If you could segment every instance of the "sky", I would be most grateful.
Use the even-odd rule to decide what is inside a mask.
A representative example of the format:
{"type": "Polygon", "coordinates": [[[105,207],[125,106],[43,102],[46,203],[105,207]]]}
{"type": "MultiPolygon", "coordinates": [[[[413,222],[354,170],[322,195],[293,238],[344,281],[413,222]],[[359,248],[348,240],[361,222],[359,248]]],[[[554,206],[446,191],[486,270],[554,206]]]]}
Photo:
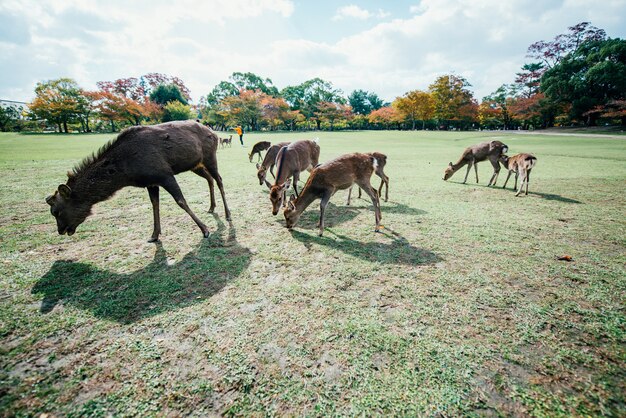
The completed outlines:
{"type": "Polygon", "coordinates": [[[270,78],[278,89],[318,77],[330,82],[346,96],[357,89],[373,92],[389,102],[411,90],[426,90],[439,75],[453,74],[465,77],[478,101],[504,84],[512,82],[524,63],[532,62],[526,55],[528,45],[540,40],[551,40],[570,26],[586,21],[606,31],[610,38],[626,38],[626,0],[346,0],[106,0],[0,0],[0,99],[28,102],[33,99],[35,83],[61,77],[71,77],[86,89],[95,89],[97,81],[106,81],[158,72],[181,78],[189,88],[195,103],[234,72],[252,72],[264,78],[270,78]]]}

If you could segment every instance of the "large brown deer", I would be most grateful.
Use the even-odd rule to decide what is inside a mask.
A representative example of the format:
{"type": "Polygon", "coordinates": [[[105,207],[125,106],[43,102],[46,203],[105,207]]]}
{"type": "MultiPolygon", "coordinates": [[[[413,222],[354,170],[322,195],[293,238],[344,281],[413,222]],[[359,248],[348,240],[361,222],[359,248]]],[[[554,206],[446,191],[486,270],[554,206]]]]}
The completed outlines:
{"type": "Polygon", "coordinates": [[[376,227],[374,231],[379,231],[381,216],[380,205],[377,193],[371,186],[370,179],[378,164],[377,159],[370,154],[355,153],[343,155],[320,165],[313,170],[299,196],[289,202],[284,212],[287,228],[291,229],[298,221],[303,211],[316,199],[321,199],[320,207],[319,236],[323,235],[325,209],[330,199],[337,190],[349,189],[355,183],[370,196],[374,207],[376,227]]]}
{"type": "Polygon", "coordinates": [[[473,164],[475,169],[476,179],[476,183],[478,183],[477,163],[482,161],[489,160],[493,166],[494,172],[489,182],[488,186],[495,185],[500,169],[499,160],[500,156],[508,151],[508,146],[500,141],[495,140],[493,141],[483,142],[469,147],[465,149],[461,157],[456,164],[450,162],[444,173],[443,180],[447,180],[457,171],[467,164],[467,170],[463,184],[465,184],[471,168],[473,164]]]}
{"type": "Polygon", "coordinates": [[[305,170],[311,171],[314,167],[318,165],[320,149],[317,140],[302,140],[294,142],[280,149],[276,158],[276,164],[277,170],[275,182],[270,189],[270,199],[272,203],[272,214],[276,215],[285,200],[286,192],[289,187],[286,183],[287,179],[291,177],[293,180],[293,185],[296,196],[298,196],[297,185],[300,173],[305,170]]]}
{"type": "Polygon", "coordinates": [[[126,129],[92,156],[85,159],[69,173],[67,183],[59,185],[54,194],[45,199],[50,206],[52,215],[56,218],[58,233],[72,235],[80,224],[90,215],[92,206],[111,197],[114,193],[124,187],[131,186],[147,188],[153,209],[154,228],[149,242],[157,242],[161,232],[159,208],[159,185],[171,194],[178,205],[189,214],[207,238],[209,234],[208,228],[190,209],[182,193],[174,175],[186,171],[191,171],[207,180],[210,189],[211,205],[209,212],[213,212],[215,205],[214,188],[213,181],[216,180],[223,201],[226,219],[230,220],[231,216],[226,200],[221,176],[218,171],[216,153],[219,138],[213,131],[199,123],[191,121],[162,123],[154,126],[137,126],[126,129]]]}
{"type": "MultiPolygon", "coordinates": [[[[388,200],[388,192],[389,178],[384,172],[384,168],[386,164],[387,160],[387,156],[378,152],[366,153],[377,159],[377,166],[375,172],[376,175],[381,178],[381,183],[378,189],[378,196],[381,197],[382,189],[383,185],[385,185],[385,196],[384,201],[387,202],[388,200]]],[[[348,191],[347,205],[350,205],[352,187],[348,191]]],[[[358,198],[361,198],[361,190],[359,187],[358,192],[358,198]]]]}
{"type": "Polygon", "coordinates": [[[271,147],[271,143],[268,141],[261,141],[254,144],[254,145],[250,153],[249,154],[249,161],[251,164],[254,155],[257,154],[258,156],[258,161],[261,161],[261,152],[271,147]]]}
{"type": "Polygon", "coordinates": [[[259,180],[260,185],[266,184],[268,188],[271,188],[271,184],[266,180],[266,176],[268,169],[274,179],[276,178],[273,171],[278,153],[281,148],[290,144],[290,142],[280,142],[280,143],[272,145],[268,150],[261,164],[256,163],[257,172],[257,176],[259,180]]]}
{"type": "Polygon", "coordinates": [[[530,173],[536,164],[537,159],[534,155],[526,153],[522,153],[509,157],[503,154],[500,158],[500,161],[508,171],[507,177],[503,187],[504,189],[512,173],[515,173],[515,181],[514,190],[517,189],[517,185],[518,177],[521,177],[520,186],[515,196],[519,196],[521,194],[524,184],[526,185],[525,195],[528,195],[528,188],[530,173]]]}

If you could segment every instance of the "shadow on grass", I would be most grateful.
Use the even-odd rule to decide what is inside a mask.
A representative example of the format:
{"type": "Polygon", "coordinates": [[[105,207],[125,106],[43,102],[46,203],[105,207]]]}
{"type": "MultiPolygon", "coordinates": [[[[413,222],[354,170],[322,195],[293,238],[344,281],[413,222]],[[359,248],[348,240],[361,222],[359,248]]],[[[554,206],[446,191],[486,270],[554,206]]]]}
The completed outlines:
{"type": "Polygon", "coordinates": [[[291,236],[304,244],[307,248],[311,248],[312,244],[322,245],[336,249],[350,255],[366,261],[387,264],[421,265],[437,263],[442,260],[439,256],[428,250],[418,248],[410,244],[403,236],[389,229],[384,229],[381,233],[390,240],[386,243],[372,242],[360,242],[343,235],[336,234],[329,230],[325,230],[325,235],[332,234],[334,237],[311,235],[294,230],[291,230],[291,236]]]}
{"type": "MultiPolygon", "coordinates": [[[[583,202],[556,194],[551,194],[538,192],[534,192],[529,190],[529,195],[534,195],[538,196],[547,200],[552,200],[561,202],[566,203],[578,204],[582,204],[583,202]]],[[[481,187],[504,190],[514,192],[515,190],[509,186],[505,189],[502,188],[502,186],[490,186],[482,184],[471,183],[469,182],[464,184],[464,183],[457,181],[452,181],[448,180],[449,183],[451,183],[468,186],[481,187]]]]}
{"type": "Polygon", "coordinates": [[[122,274],[100,269],[85,263],[57,260],[50,269],[33,287],[32,293],[44,296],[40,310],[43,314],[50,312],[59,302],[92,311],[95,316],[123,323],[130,323],[163,312],[191,305],[211,297],[243,272],[250,263],[252,255],[250,251],[237,243],[234,228],[229,224],[228,233],[224,238],[225,225],[218,220],[218,230],[207,239],[203,239],[195,249],[174,265],[168,266],[166,253],[161,244],[157,242],[153,262],[141,269],[128,274],[122,274]]]}

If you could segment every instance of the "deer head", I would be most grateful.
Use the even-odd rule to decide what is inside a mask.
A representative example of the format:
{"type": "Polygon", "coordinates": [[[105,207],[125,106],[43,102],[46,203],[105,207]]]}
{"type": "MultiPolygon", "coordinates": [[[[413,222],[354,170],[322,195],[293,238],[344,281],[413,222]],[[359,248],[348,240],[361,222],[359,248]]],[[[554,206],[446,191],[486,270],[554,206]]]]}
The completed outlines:
{"type": "Polygon", "coordinates": [[[273,185],[270,190],[270,199],[272,203],[272,214],[277,215],[281,206],[282,206],[285,193],[291,186],[291,179],[288,179],[284,184],[280,185],[273,185]]]}
{"type": "Polygon", "coordinates": [[[444,175],[443,180],[446,181],[455,173],[452,162],[449,162],[449,164],[446,168],[444,172],[444,175]]]}
{"type": "Polygon", "coordinates": [[[264,185],[263,184],[265,180],[267,171],[267,167],[263,166],[258,163],[256,165],[257,171],[258,169],[257,175],[259,182],[260,185],[264,185]]]}
{"type": "Polygon", "coordinates": [[[67,234],[69,236],[73,235],[77,228],[87,217],[90,213],[90,205],[85,202],[80,201],[66,184],[60,184],[53,195],[47,197],[46,201],[51,207],[50,211],[56,220],[58,232],[61,235],[67,234]]]}
{"type": "Polygon", "coordinates": [[[292,195],[283,213],[286,221],[286,226],[289,230],[294,227],[298,221],[300,217],[302,212],[298,211],[294,203],[296,197],[292,195]]]}

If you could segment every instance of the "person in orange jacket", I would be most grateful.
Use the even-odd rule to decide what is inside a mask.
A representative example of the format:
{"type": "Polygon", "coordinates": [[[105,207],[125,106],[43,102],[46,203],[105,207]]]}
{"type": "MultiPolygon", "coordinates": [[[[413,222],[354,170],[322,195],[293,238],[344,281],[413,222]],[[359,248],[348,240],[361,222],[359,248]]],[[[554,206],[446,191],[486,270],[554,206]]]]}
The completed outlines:
{"type": "Polygon", "coordinates": [[[235,129],[236,133],[239,135],[239,139],[242,147],[244,147],[243,138],[243,130],[241,126],[237,126],[235,129]]]}

